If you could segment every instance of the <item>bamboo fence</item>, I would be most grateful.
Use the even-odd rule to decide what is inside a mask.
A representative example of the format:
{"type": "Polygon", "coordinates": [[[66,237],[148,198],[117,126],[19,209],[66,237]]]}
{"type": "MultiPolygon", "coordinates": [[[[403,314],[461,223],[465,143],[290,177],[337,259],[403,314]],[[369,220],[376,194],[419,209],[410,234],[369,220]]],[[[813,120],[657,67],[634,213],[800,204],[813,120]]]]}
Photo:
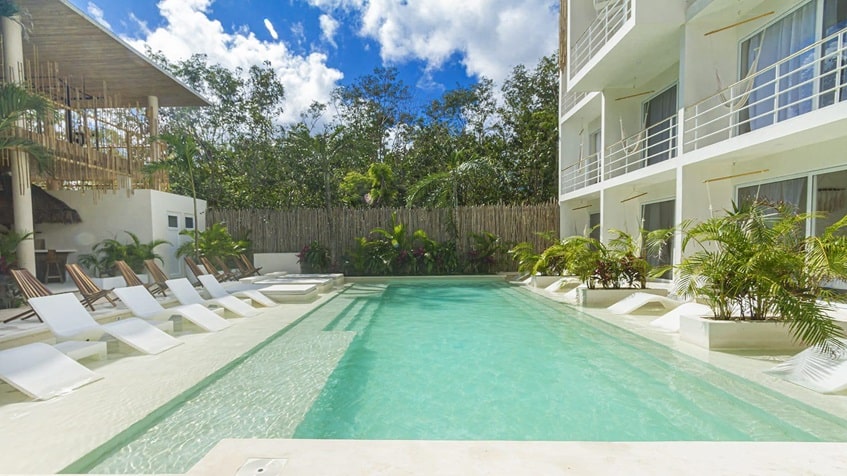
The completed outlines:
{"type": "MultiPolygon", "coordinates": [[[[449,209],[399,208],[359,209],[336,208],[331,210],[321,209],[266,210],[260,209],[228,210],[209,209],[207,219],[207,226],[216,223],[224,223],[234,237],[251,239],[253,252],[262,253],[285,252],[299,252],[303,246],[313,241],[317,241],[329,247],[334,258],[338,259],[353,247],[355,238],[367,236],[373,228],[390,228],[392,214],[396,214],[397,222],[404,224],[409,237],[415,230],[422,229],[432,240],[445,241],[449,239],[449,209]]],[[[466,253],[473,242],[471,233],[489,232],[498,236],[507,246],[518,242],[527,241],[534,244],[538,251],[549,246],[549,242],[537,235],[536,232],[552,232],[558,237],[559,223],[559,208],[555,202],[538,205],[503,205],[460,207],[457,211],[458,238],[457,247],[460,254],[466,253]]]]}

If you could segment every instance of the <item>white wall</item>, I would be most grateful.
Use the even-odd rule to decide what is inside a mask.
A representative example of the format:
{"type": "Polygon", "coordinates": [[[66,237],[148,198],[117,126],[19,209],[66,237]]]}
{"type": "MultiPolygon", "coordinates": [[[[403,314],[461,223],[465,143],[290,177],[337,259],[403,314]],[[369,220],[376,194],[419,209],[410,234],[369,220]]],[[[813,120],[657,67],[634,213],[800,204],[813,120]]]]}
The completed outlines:
{"type": "MultiPolygon", "coordinates": [[[[93,245],[105,239],[112,238],[125,242],[131,240],[125,231],[129,231],[137,235],[140,241],[147,242],[158,239],[168,239],[167,230],[167,214],[170,210],[193,215],[192,198],[153,190],[136,190],[128,195],[125,190],[95,193],[88,191],[84,192],[61,190],[48,192],[79,212],[82,219],[81,223],[67,225],[61,224],[39,224],[35,226],[37,233],[36,238],[44,238],[46,248],[61,249],[76,249],[76,253],[69,256],[68,262],[76,262],[79,254],[90,253],[93,245]]],[[[205,229],[205,200],[198,200],[199,217],[195,219],[199,230],[205,229]]],[[[172,256],[173,248],[165,244],[155,250],[167,260],[176,259],[172,256]]]]}

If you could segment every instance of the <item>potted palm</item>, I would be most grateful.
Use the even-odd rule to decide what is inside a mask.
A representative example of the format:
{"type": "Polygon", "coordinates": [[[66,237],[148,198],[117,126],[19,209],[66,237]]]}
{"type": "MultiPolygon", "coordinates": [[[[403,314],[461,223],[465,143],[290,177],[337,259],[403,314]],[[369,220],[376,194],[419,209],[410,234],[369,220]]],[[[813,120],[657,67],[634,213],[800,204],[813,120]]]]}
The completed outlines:
{"type": "Polygon", "coordinates": [[[841,345],[837,338],[843,334],[841,329],[827,314],[829,303],[843,300],[845,296],[825,287],[829,282],[847,280],[847,217],[842,218],[816,236],[805,236],[806,222],[820,214],[795,213],[792,205],[754,201],[735,206],[725,214],[700,223],[684,225],[683,253],[695,248],[676,268],[675,293],[702,300],[711,306],[713,315],[705,317],[685,316],[679,321],[681,338],[708,348],[724,349],[783,348],[818,345],[828,348],[841,345]]]}
{"type": "Polygon", "coordinates": [[[93,245],[91,253],[79,255],[78,262],[92,274],[94,280],[101,288],[108,289],[125,285],[115,265],[116,261],[121,260],[126,262],[139,277],[142,281],[146,281],[144,261],[150,259],[154,259],[162,262],[162,257],[154,250],[159,246],[170,243],[165,240],[153,240],[149,242],[142,242],[137,235],[125,230],[131,241],[125,243],[113,238],[103,240],[93,245]]]}

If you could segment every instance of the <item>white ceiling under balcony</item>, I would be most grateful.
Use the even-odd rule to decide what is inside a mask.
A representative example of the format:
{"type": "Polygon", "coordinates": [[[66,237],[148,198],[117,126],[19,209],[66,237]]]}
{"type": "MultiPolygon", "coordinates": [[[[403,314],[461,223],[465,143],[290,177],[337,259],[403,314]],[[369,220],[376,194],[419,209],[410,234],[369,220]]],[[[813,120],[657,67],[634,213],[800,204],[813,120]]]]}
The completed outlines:
{"type": "Polygon", "coordinates": [[[24,42],[24,55],[26,60],[40,64],[47,62],[58,64],[58,75],[68,79],[72,87],[85,89],[87,93],[104,91],[104,81],[107,95],[117,99],[116,107],[132,107],[138,105],[146,105],[148,96],[158,96],[160,106],[207,106],[207,100],[162,69],[114,35],[64,0],[17,0],[24,17],[24,23],[30,30],[24,42]]]}

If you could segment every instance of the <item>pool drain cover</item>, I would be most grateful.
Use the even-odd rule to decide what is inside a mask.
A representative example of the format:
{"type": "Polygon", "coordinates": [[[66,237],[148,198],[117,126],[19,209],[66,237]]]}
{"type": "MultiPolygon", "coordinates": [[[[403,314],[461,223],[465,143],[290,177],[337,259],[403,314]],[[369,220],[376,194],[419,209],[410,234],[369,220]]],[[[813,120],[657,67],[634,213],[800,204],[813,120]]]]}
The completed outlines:
{"type": "Polygon", "coordinates": [[[287,459],[256,458],[249,458],[239,469],[236,473],[236,476],[280,476],[287,459]]]}

